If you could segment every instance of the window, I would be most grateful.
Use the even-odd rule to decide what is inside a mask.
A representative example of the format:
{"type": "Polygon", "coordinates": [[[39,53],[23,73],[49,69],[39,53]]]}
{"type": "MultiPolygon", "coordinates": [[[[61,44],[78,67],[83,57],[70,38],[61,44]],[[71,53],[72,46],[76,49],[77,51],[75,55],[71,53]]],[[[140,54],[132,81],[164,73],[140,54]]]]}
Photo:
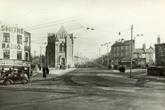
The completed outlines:
{"type": "Polygon", "coordinates": [[[7,43],[10,43],[10,34],[8,33],[3,33],[3,41],[7,43]]]}
{"type": "Polygon", "coordinates": [[[122,51],[121,54],[122,58],[124,55],[122,51]]]}
{"type": "Polygon", "coordinates": [[[28,37],[25,37],[25,44],[28,45],[29,41],[28,42],[28,37]]]}
{"type": "Polygon", "coordinates": [[[66,42],[64,45],[64,53],[66,50],[66,42]]]}
{"type": "Polygon", "coordinates": [[[22,52],[21,51],[17,51],[17,59],[22,60],[22,52]]]}
{"type": "Polygon", "coordinates": [[[121,46],[121,50],[125,49],[123,48],[125,47],[121,46]]]}
{"type": "Polygon", "coordinates": [[[115,47],[113,47],[114,53],[115,51],[115,47]]]}
{"type": "Polygon", "coordinates": [[[22,36],[21,35],[17,35],[17,44],[22,44],[22,36]]]}
{"type": "Polygon", "coordinates": [[[29,59],[29,55],[26,51],[25,53],[25,60],[28,61],[29,59]]]}
{"type": "Polygon", "coordinates": [[[127,50],[127,46],[125,46],[125,50],[127,50]]]}
{"type": "Polygon", "coordinates": [[[119,57],[119,53],[117,53],[117,57],[119,57]]]}
{"type": "Polygon", "coordinates": [[[117,51],[119,51],[119,47],[117,47],[117,51]]]}
{"type": "Polygon", "coordinates": [[[128,56],[128,52],[125,52],[125,55],[128,56]]]}
{"type": "Polygon", "coordinates": [[[62,52],[62,44],[60,44],[60,52],[62,52]]]}
{"type": "Polygon", "coordinates": [[[115,57],[115,53],[114,52],[113,57],[115,57]]]}
{"type": "Polygon", "coordinates": [[[4,50],[3,53],[4,59],[10,59],[10,50],[4,50]]]}

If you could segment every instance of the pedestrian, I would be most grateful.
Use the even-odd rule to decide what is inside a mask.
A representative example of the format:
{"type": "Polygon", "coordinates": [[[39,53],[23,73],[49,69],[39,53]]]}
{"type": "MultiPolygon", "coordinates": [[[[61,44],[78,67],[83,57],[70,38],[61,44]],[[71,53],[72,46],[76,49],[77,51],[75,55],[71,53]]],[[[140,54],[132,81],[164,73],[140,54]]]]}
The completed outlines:
{"type": "Polygon", "coordinates": [[[43,68],[43,78],[46,78],[46,76],[45,65],[43,68]]]}
{"type": "Polygon", "coordinates": [[[49,69],[47,65],[46,67],[46,72],[48,76],[49,74],[49,69]]]}

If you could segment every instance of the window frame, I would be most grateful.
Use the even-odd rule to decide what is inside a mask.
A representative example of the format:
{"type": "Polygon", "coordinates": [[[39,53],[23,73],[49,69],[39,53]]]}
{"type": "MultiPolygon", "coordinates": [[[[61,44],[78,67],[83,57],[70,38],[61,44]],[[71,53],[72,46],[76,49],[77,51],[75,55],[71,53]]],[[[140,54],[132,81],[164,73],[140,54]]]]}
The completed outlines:
{"type": "Polygon", "coordinates": [[[3,33],[3,42],[8,43],[10,43],[10,33],[3,33]]]}
{"type": "Polygon", "coordinates": [[[22,51],[17,51],[17,59],[20,60],[22,60],[22,55],[22,51]],[[20,57],[19,59],[18,56],[19,57],[18,54],[19,53],[21,53],[20,57]]]}
{"type": "Polygon", "coordinates": [[[3,58],[6,59],[10,59],[10,50],[8,50],[4,49],[3,52],[3,58]],[[5,52],[8,52],[8,58],[5,57],[5,52]]]}
{"type": "Polygon", "coordinates": [[[17,34],[17,44],[22,44],[22,35],[17,34]],[[21,40],[19,40],[20,37],[21,40]]]}

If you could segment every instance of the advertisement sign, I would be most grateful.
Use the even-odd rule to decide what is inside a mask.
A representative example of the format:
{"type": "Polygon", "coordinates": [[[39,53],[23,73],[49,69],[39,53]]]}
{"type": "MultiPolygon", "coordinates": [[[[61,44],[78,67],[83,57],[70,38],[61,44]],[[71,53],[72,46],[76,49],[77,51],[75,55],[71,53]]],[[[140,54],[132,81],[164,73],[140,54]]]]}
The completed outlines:
{"type": "Polygon", "coordinates": [[[14,66],[23,66],[23,61],[14,61],[14,66]]]}
{"type": "Polygon", "coordinates": [[[13,26],[2,24],[1,27],[0,27],[2,32],[16,33],[19,34],[24,34],[24,32],[23,28],[19,28],[15,26],[13,26]]]}
{"type": "Polygon", "coordinates": [[[12,66],[14,64],[12,60],[7,61],[9,60],[0,60],[0,65],[5,66],[9,65],[12,66]]]}

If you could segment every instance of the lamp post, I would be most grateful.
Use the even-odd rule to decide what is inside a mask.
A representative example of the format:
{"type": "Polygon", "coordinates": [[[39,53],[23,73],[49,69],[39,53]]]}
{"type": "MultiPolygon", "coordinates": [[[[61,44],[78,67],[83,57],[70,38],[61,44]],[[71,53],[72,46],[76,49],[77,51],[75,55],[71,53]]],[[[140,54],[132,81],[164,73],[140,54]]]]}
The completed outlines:
{"type": "Polygon", "coordinates": [[[41,63],[40,61],[41,65],[41,69],[42,67],[42,47],[40,45],[40,55],[41,63]]]}

